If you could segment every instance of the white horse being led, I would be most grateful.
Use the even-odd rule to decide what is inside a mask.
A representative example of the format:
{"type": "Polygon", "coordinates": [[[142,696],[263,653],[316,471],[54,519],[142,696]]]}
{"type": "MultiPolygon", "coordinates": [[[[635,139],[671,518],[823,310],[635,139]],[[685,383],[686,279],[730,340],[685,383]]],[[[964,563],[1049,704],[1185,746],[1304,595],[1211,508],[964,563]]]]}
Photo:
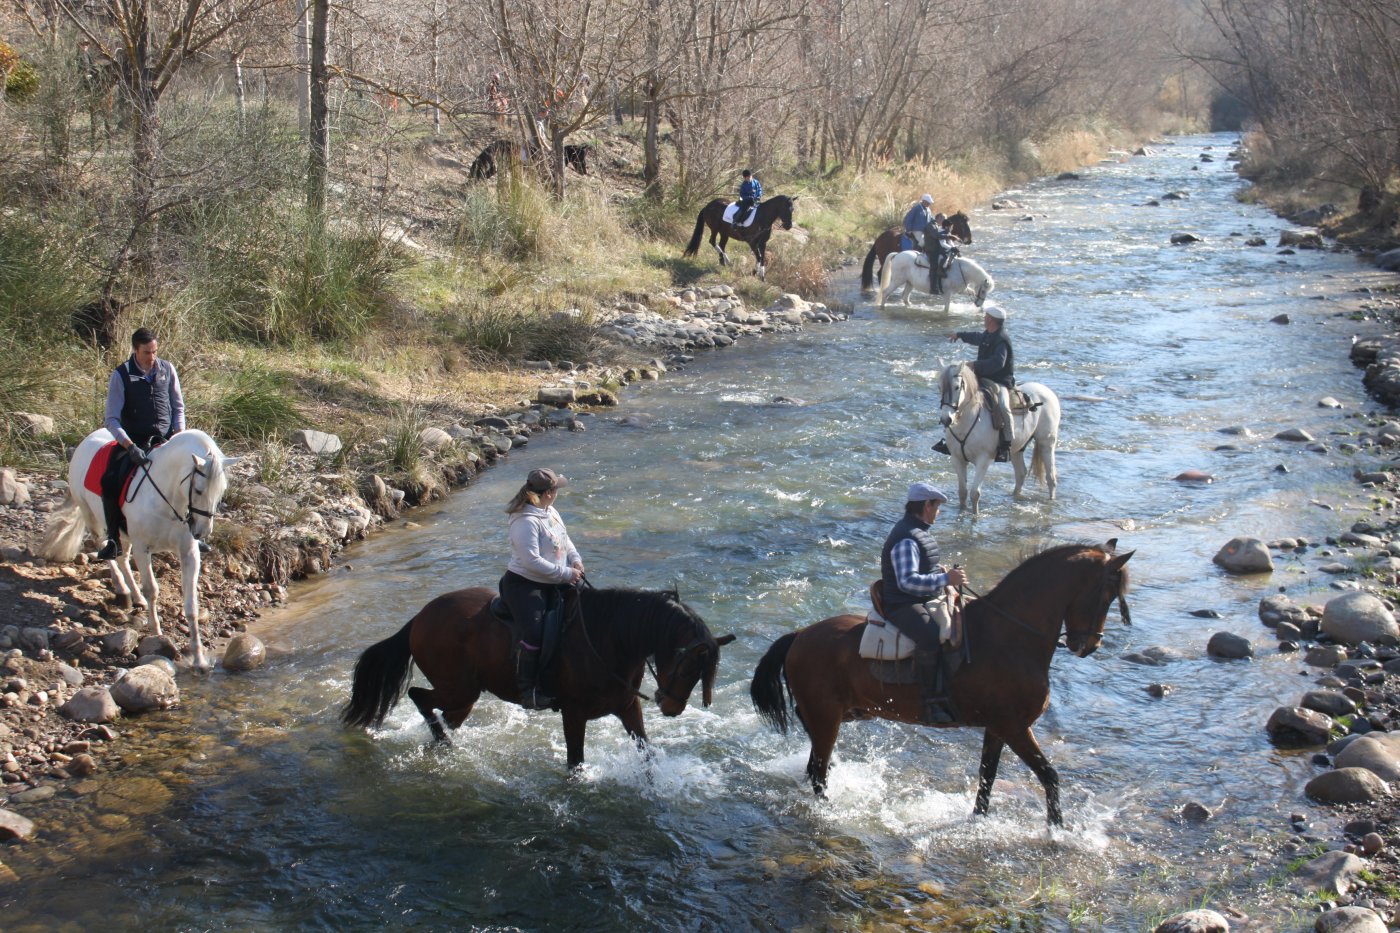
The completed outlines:
{"type": "MultiPolygon", "coordinates": [[[[944,367],[940,375],[940,420],[944,427],[944,436],[958,475],[960,507],[966,509],[968,502],[967,466],[970,462],[974,467],[970,498],[973,514],[979,511],[980,486],[988,468],[994,460],[999,434],[978,388],[978,380],[969,363],[957,363],[944,367]]],[[[1015,473],[1014,497],[1020,495],[1027,472],[1023,450],[1033,439],[1035,443],[1031,466],[1036,479],[1045,482],[1050,500],[1055,498],[1057,483],[1055,452],[1061,413],[1058,398],[1050,389],[1040,383],[1026,383],[1017,387],[1031,402],[1029,410],[1011,412],[1012,428],[1011,460],[1015,473]]]]}
{"type": "MultiPolygon", "coordinates": [[[[910,293],[915,290],[929,294],[929,267],[917,265],[917,260],[924,254],[910,249],[888,257],[881,271],[879,291],[879,306],[884,307],[887,299],[895,289],[903,288],[902,303],[908,307],[910,293]]],[[[994,279],[972,259],[959,257],[952,260],[941,284],[944,314],[949,311],[953,296],[968,291],[972,292],[975,306],[980,308],[995,286],[994,279]]]]}
{"type": "MultiPolygon", "coordinates": [[[[191,666],[204,671],[212,666],[204,650],[199,629],[198,583],[201,561],[198,542],[206,539],[213,527],[213,517],[227,486],[226,468],[237,459],[225,457],[213,439],[199,430],[186,430],[151,451],[149,468],[139,468],[132,477],[122,509],[127,525],[118,557],[109,563],[119,607],[147,606],[154,634],[163,634],[157,610],[158,585],[152,566],[152,554],[165,551],[177,554],[181,562],[184,615],[191,636],[186,655],[191,666]],[[139,589],[128,559],[134,555],[142,579],[139,589]]],[[[74,451],[68,474],[69,490],[63,505],[51,516],[41,547],[41,555],[52,561],[70,561],[77,556],[89,531],[100,541],[106,531],[101,496],[85,486],[88,470],[97,452],[114,439],[104,427],[87,436],[74,451]]]]}

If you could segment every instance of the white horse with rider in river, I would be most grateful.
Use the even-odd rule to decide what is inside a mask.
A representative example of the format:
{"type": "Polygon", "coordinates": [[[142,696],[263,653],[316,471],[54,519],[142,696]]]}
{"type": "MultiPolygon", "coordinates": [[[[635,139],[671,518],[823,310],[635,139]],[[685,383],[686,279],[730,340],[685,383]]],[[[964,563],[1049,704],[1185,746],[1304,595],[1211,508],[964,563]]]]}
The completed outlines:
{"type": "MultiPolygon", "coordinates": [[[[926,255],[920,251],[907,250],[888,257],[881,271],[878,295],[879,306],[883,308],[895,290],[902,289],[901,302],[908,307],[911,291],[930,294],[930,275],[926,255]]],[[[959,256],[950,261],[942,280],[940,295],[945,315],[950,310],[952,298],[966,292],[972,293],[974,305],[980,309],[995,286],[994,279],[973,260],[959,256]]]]}

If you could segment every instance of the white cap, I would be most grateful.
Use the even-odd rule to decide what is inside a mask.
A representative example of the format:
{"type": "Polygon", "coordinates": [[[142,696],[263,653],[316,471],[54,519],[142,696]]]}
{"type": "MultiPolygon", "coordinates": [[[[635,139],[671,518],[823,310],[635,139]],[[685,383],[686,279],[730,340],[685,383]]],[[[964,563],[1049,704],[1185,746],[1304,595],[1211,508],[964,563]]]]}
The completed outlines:
{"type": "Polygon", "coordinates": [[[982,309],[984,314],[1000,321],[1005,321],[1007,316],[1006,311],[998,305],[990,303],[986,303],[982,309]]]}
{"type": "Polygon", "coordinates": [[[923,481],[912,484],[908,489],[907,502],[939,501],[944,502],[948,501],[948,496],[932,485],[923,481]]]}
{"type": "Polygon", "coordinates": [[[920,199],[921,203],[928,205],[932,205],[934,202],[932,195],[928,193],[924,193],[920,199]]]}

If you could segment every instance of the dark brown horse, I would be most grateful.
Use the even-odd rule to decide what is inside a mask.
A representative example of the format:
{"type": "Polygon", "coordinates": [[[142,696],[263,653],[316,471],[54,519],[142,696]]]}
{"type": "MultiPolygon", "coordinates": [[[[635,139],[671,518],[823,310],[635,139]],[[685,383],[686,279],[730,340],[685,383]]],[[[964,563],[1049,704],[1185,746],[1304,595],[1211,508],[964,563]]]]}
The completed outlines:
{"type": "MultiPolygon", "coordinates": [[[[520,147],[508,139],[497,139],[484,148],[468,169],[469,177],[474,181],[489,179],[502,170],[519,166],[521,159],[520,147]]],[[[564,165],[583,175],[588,175],[587,159],[592,147],[588,144],[569,144],[564,146],[564,165]]],[[[526,147],[525,154],[532,163],[543,166],[543,171],[548,171],[547,162],[539,159],[541,148],[533,143],[526,147]]]]}
{"type": "MultiPolygon", "coordinates": [[[[721,646],[734,640],[733,634],[715,638],[700,617],[672,592],[590,588],[579,591],[576,613],[560,639],[559,657],[542,681],[557,698],[565,733],[569,768],[582,765],[586,721],[614,714],[640,747],[646,743],[640,688],[645,665],[654,658],[657,703],[666,717],[681,714],[696,683],[702,683],[704,706],[710,705],[721,646]]],[[[484,690],[508,702],[519,702],[509,628],[494,616],[489,605],[497,593],[482,587],[447,593],[431,601],[395,635],[368,648],[356,663],[351,698],[341,717],[349,726],[378,727],[403,695],[415,662],[433,687],[412,687],[406,690],[439,742],[450,741],[442,723],[454,730],[463,723],[484,690]]]]}
{"type": "MultiPolygon", "coordinates": [[[[986,596],[971,602],[964,611],[964,632],[971,660],[956,671],[949,685],[956,726],[983,727],[984,736],[975,813],[986,814],[1002,750],[1006,744],[1033,770],[1045,789],[1048,822],[1062,825],[1058,777],[1030,729],[1049,704],[1049,667],[1063,630],[1066,648],[1084,658],[1099,647],[1108,610],[1115,599],[1128,623],[1126,563],[1133,553],[1115,554],[1116,540],[1102,546],[1068,545],[1051,548],[1026,560],[986,596]]],[[[830,758],[843,720],[877,718],[920,724],[921,685],[884,683],[873,674],[870,661],[858,655],[865,617],[841,614],[777,639],[760,661],[750,687],[755,708],[781,732],[787,733],[791,705],[812,741],[806,772],[818,797],[824,795],[830,758]]]]}
{"type": "MultiPolygon", "coordinates": [[[[863,263],[861,282],[862,288],[866,290],[873,289],[877,273],[875,267],[877,260],[882,270],[886,258],[890,253],[899,251],[903,227],[895,226],[881,233],[875,240],[863,263]]],[[[948,218],[949,222],[948,230],[961,241],[961,245],[972,245],[973,240],[967,215],[961,211],[948,218]]]]}
{"type": "Polygon", "coordinates": [[[761,203],[751,224],[741,227],[736,227],[724,221],[723,216],[726,208],[733,202],[725,199],[713,199],[699,213],[693,235],[683,253],[685,257],[695,256],[699,250],[706,224],[711,230],[709,243],[719,255],[722,266],[730,263],[725,248],[730,237],[749,243],[756,260],[756,273],[762,281],[766,275],[766,247],[774,225],[780,222],[784,230],[792,229],[793,206],[798,197],[779,195],[761,203]]]}

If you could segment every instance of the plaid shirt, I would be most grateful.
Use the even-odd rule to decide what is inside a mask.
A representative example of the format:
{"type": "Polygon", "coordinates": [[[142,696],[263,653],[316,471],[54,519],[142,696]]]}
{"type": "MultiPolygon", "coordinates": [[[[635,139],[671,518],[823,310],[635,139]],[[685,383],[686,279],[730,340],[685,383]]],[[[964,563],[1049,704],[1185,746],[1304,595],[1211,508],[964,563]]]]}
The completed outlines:
{"type": "Polygon", "coordinates": [[[891,554],[899,589],[911,595],[931,598],[940,595],[948,583],[948,574],[940,569],[928,574],[919,574],[920,555],[919,544],[912,538],[906,538],[895,545],[891,554]]]}

